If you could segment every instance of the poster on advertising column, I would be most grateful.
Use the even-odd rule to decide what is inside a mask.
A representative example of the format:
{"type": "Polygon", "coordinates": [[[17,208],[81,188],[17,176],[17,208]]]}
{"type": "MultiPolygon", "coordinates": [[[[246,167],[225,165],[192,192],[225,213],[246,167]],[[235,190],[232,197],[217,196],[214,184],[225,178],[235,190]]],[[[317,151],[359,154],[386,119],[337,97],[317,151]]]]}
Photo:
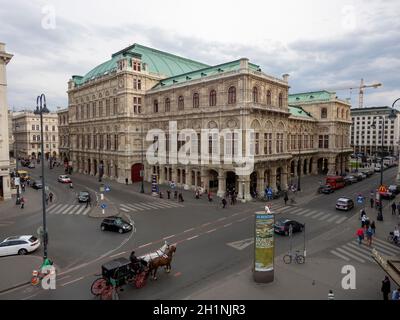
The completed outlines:
{"type": "Polygon", "coordinates": [[[254,275],[254,281],[259,282],[266,283],[274,281],[274,214],[255,214],[255,242],[254,275]]]}

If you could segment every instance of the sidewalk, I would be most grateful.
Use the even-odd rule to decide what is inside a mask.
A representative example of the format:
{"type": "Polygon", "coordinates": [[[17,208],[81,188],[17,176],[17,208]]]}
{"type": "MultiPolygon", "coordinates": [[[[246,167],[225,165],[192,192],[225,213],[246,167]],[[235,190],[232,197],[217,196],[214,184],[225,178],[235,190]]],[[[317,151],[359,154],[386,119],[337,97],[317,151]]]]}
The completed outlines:
{"type": "Polygon", "coordinates": [[[42,204],[41,199],[42,194],[40,190],[36,191],[30,187],[26,187],[26,191],[19,194],[25,199],[25,205],[23,210],[20,205],[16,205],[16,195],[13,195],[11,199],[0,203],[0,220],[4,218],[11,218],[16,215],[20,216],[22,214],[30,214],[36,212],[41,209],[42,204]]]}

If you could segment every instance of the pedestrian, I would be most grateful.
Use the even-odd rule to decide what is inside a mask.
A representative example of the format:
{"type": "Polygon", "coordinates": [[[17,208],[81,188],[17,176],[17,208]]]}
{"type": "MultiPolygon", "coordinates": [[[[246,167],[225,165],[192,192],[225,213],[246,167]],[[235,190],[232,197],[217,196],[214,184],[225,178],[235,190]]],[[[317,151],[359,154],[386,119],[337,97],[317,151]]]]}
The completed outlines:
{"type": "Polygon", "coordinates": [[[287,201],[289,200],[287,192],[285,192],[284,201],[285,203],[285,207],[287,205],[287,201]]]}
{"type": "Polygon", "coordinates": [[[370,199],[370,205],[372,209],[374,206],[374,201],[373,197],[371,198],[370,199]]]}
{"type": "Polygon", "coordinates": [[[49,195],[50,202],[51,204],[53,200],[53,196],[54,196],[52,192],[50,192],[49,195]]]}
{"type": "Polygon", "coordinates": [[[184,202],[184,201],[182,193],[179,193],[179,202],[184,202]]]}
{"type": "Polygon", "coordinates": [[[89,196],[86,200],[86,204],[85,208],[88,208],[89,204],[89,196]]]}
{"type": "Polygon", "coordinates": [[[171,191],[169,190],[167,190],[167,198],[170,199],[170,195],[171,191]]]}
{"type": "Polygon", "coordinates": [[[367,216],[366,218],[365,223],[365,229],[367,230],[369,228],[370,224],[370,220],[367,216]]]}
{"type": "Polygon", "coordinates": [[[391,299],[395,301],[400,301],[400,288],[397,288],[399,289],[393,291],[391,299]]]}
{"type": "Polygon", "coordinates": [[[381,291],[383,295],[383,300],[389,300],[389,298],[388,296],[391,291],[391,286],[390,281],[388,277],[389,276],[385,276],[384,281],[383,279],[382,284],[381,291]]]}
{"type": "Polygon", "coordinates": [[[70,189],[73,189],[73,185],[71,181],[70,184],[70,189]]]}
{"type": "Polygon", "coordinates": [[[361,209],[360,212],[360,218],[362,221],[363,216],[366,216],[366,213],[364,209],[361,209]]]}
{"type": "Polygon", "coordinates": [[[125,182],[127,186],[128,184],[128,178],[125,178],[125,182]]]}
{"type": "Polygon", "coordinates": [[[372,233],[373,231],[373,236],[375,236],[376,230],[376,228],[375,221],[372,221],[371,225],[372,233]]]}
{"type": "Polygon", "coordinates": [[[22,183],[21,187],[23,192],[25,192],[25,183],[22,183]]]}
{"type": "Polygon", "coordinates": [[[21,209],[24,209],[25,201],[24,197],[21,197],[20,201],[21,205],[21,209]]]}
{"type": "Polygon", "coordinates": [[[45,200],[47,206],[49,201],[49,196],[50,195],[46,194],[46,197],[45,200]]]}
{"type": "Polygon", "coordinates": [[[367,217],[364,213],[364,215],[362,215],[361,222],[361,227],[364,228],[365,227],[366,219],[367,221],[367,217]]]}
{"type": "Polygon", "coordinates": [[[176,200],[178,195],[178,193],[175,189],[174,194],[174,200],[176,200]]]}
{"type": "Polygon", "coordinates": [[[373,233],[371,226],[369,226],[366,232],[368,246],[371,247],[372,243],[372,239],[373,233]]]}
{"type": "Polygon", "coordinates": [[[397,207],[395,202],[394,200],[391,206],[392,210],[392,215],[395,215],[396,213],[396,211],[397,207]]]}
{"type": "Polygon", "coordinates": [[[362,243],[363,238],[364,240],[364,230],[362,227],[358,229],[356,233],[357,237],[358,237],[359,245],[363,244],[362,243]]]}
{"type": "Polygon", "coordinates": [[[161,191],[159,193],[159,197],[162,198],[163,198],[163,195],[161,191]]]}
{"type": "Polygon", "coordinates": [[[223,210],[226,206],[227,202],[225,198],[223,198],[222,200],[223,210]]]}
{"type": "Polygon", "coordinates": [[[328,296],[328,300],[334,300],[335,299],[334,294],[332,290],[329,290],[328,296]]]}
{"type": "Polygon", "coordinates": [[[212,202],[212,196],[211,191],[209,191],[208,196],[209,203],[210,202],[212,202]]]}

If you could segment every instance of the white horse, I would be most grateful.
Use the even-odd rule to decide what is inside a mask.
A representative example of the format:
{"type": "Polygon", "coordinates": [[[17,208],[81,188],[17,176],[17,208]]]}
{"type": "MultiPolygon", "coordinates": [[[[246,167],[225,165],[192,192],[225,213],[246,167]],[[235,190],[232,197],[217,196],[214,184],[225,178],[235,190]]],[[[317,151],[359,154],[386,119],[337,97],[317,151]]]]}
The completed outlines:
{"type": "Polygon", "coordinates": [[[149,253],[139,257],[139,259],[143,259],[144,260],[148,263],[152,260],[156,258],[162,257],[166,258],[167,257],[166,253],[168,250],[170,246],[166,241],[163,246],[155,252],[149,253]]]}

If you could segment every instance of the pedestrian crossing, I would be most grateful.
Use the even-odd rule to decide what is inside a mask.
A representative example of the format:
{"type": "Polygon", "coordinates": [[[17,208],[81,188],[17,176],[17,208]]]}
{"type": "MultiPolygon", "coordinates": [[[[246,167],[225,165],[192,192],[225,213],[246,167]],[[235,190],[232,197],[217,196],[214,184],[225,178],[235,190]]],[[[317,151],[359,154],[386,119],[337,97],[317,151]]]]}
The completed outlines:
{"type": "Polygon", "coordinates": [[[375,249],[381,254],[385,256],[400,256],[400,248],[384,240],[378,239],[380,238],[373,237],[371,247],[368,247],[365,240],[360,246],[357,239],[356,239],[342,245],[331,250],[330,251],[331,254],[339,258],[348,262],[353,260],[362,263],[372,263],[375,261],[372,257],[372,250],[375,249]]]}
{"type": "Polygon", "coordinates": [[[56,204],[49,206],[47,209],[47,213],[51,214],[62,215],[86,215],[90,212],[91,208],[90,206],[86,208],[86,204],[77,205],[65,204],[56,204]]]}
{"type": "Polygon", "coordinates": [[[167,209],[171,208],[184,207],[183,205],[175,202],[169,201],[154,201],[152,202],[140,202],[130,203],[120,204],[120,205],[119,209],[124,212],[127,213],[135,212],[139,212],[151,210],[167,209]]]}
{"type": "Polygon", "coordinates": [[[287,206],[280,204],[270,204],[270,210],[274,213],[281,214],[279,213],[291,214],[316,220],[321,221],[326,221],[326,222],[339,224],[343,222],[349,218],[343,214],[338,214],[328,213],[320,210],[310,209],[299,207],[287,206]]]}

